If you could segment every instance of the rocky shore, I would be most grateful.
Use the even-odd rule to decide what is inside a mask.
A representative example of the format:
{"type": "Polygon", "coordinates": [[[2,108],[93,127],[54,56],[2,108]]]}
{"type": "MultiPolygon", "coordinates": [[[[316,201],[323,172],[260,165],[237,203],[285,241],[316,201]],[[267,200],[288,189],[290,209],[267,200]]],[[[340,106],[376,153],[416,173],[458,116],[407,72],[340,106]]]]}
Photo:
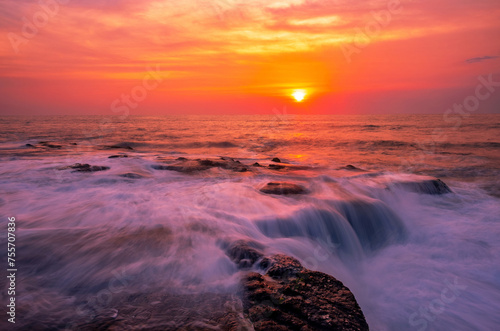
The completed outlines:
{"type": "MultiPolygon", "coordinates": [[[[228,244],[222,243],[221,247],[241,271],[241,287],[237,294],[211,293],[179,294],[166,292],[162,288],[155,293],[125,294],[118,297],[111,304],[109,308],[94,312],[92,320],[73,322],[55,329],[102,330],[220,330],[235,331],[254,330],[258,331],[289,330],[369,330],[368,326],[362,311],[350,290],[332,276],[305,268],[295,258],[282,254],[263,255],[260,244],[241,240],[228,244]]],[[[33,330],[42,330],[43,320],[36,326],[32,324],[33,330]]]]}

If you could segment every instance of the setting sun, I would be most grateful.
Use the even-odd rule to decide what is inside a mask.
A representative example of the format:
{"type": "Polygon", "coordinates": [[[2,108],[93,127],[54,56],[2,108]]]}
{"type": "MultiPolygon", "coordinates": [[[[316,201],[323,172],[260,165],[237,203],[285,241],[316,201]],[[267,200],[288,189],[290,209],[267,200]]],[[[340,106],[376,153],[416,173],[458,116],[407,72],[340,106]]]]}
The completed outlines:
{"type": "Polygon", "coordinates": [[[295,90],[292,94],[293,97],[297,102],[301,102],[305,97],[306,96],[306,92],[303,90],[295,90]]]}

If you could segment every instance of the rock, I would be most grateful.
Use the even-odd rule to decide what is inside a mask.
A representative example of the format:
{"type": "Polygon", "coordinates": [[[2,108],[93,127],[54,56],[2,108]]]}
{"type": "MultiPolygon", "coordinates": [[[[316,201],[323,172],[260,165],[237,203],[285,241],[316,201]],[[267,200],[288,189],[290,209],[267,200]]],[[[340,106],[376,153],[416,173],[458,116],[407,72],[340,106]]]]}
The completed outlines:
{"type": "Polygon", "coordinates": [[[281,163],[281,160],[278,158],[276,157],[271,160],[272,162],[281,163]]]}
{"type": "Polygon", "coordinates": [[[265,263],[269,264],[270,266],[267,270],[266,274],[276,279],[280,279],[284,278],[295,277],[303,268],[299,261],[293,258],[286,255],[281,254],[277,254],[272,257],[269,262],[265,260],[265,263]]]}
{"type": "Polygon", "coordinates": [[[184,161],[188,159],[184,157],[179,157],[175,160],[182,161],[184,161]]]}
{"type": "Polygon", "coordinates": [[[303,194],[307,193],[305,189],[301,186],[296,184],[283,182],[270,182],[260,189],[261,192],[268,194],[284,195],[287,194],[303,194]]]}
{"type": "Polygon", "coordinates": [[[262,165],[261,165],[257,162],[256,161],[253,165],[253,166],[258,167],[262,167],[262,165]]]}
{"type": "Polygon", "coordinates": [[[118,175],[121,177],[133,179],[140,179],[144,177],[145,176],[139,175],[141,174],[131,173],[126,173],[118,175]]]}
{"type": "Polygon", "coordinates": [[[339,168],[339,170],[343,170],[356,171],[366,171],[362,169],[361,169],[349,164],[344,167],[339,168]]]}
{"type": "Polygon", "coordinates": [[[223,245],[227,254],[235,264],[237,264],[240,269],[251,268],[257,261],[263,257],[261,250],[263,246],[257,243],[249,241],[242,240],[238,240],[228,245],[223,245]]]}
{"type": "Polygon", "coordinates": [[[283,169],[286,167],[282,165],[273,164],[269,164],[269,166],[267,166],[271,169],[278,170],[283,169]]]}
{"type": "Polygon", "coordinates": [[[117,155],[112,155],[107,158],[128,158],[128,155],[124,154],[119,154],[117,155]]]}
{"type": "Polygon", "coordinates": [[[255,272],[248,273],[243,280],[244,294],[243,303],[245,313],[253,324],[255,331],[274,330],[369,330],[364,316],[351,291],[335,278],[323,273],[306,269],[294,258],[280,254],[266,258],[270,266],[264,276],[255,272]]]}
{"type": "Polygon", "coordinates": [[[41,142],[39,143],[45,147],[56,149],[63,148],[61,147],[63,146],[59,145],[52,144],[48,142],[41,142]]]}
{"type": "Polygon", "coordinates": [[[111,168],[104,166],[92,166],[88,164],[83,164],[77,163],[72,165],[59,168],[59,170],[72,169],[74,169],[73,173],[74,172],[92,172],[108,170],[111,168]]]}
{"type": "Polygon", "coordinates": [[[24,145],[27,147],[36,147],[33,145],[28,143],[24,145]]]}
{"type": "Polygon", "coordinates": [[[134,149],[130,146],[126,144],[120,143],[121,144],[117,144],[105,146],[104,147],[108,149],[125,149],[132,150],[134,149]]]}
{"type": "Polygon", "coordinates": [[[186,173],[190,173],[197,172],[209,169],[215,167],[230,170],[236,172],[244,172],[249,171],[247,167],[239,162],[232,159],[227,158],[223,159],[219,158],[220,159],[199,159],[195,160],[183,159],[177,159],[178,162],[172,164],[164,165],[160,164],[151,166],[153,169],[160,170],[169,170],[181,172],[186,173]]]}
{"type": "Polygon", "coordinates": [[[406,190],[422,194],[439,195],[443,194],[452,193],[452,190],[448,186],[448,185],[439,179],[435,178],[436,179],[427,179],[419,181],[404,181],[393,184],[397,187],[400,187],[406,190]]]}
{"type": "MultiPolygon", "coordinates": [[[[250,321],[244,317],[242,301],[236,295],[221,293],[202,293],[188,294],[176,293],[177,288],[166,292],[164,288],[151,292],[138,291],[134,293],[126,290],[114,294],[109,305],[114,308],[96,308],[95,313],[90,319],[88,313],[81,316],[77,314],[73,317],[71,330],[87,331],[104,330],[186,330],[213,330],[238,331],[253,330],[250,321]]],[[[57,330],[67,329],[64,324],[60,326],[52,325],[41,328],[39,323],[23,329],[38,330],[46,329],[57,330]]]]}

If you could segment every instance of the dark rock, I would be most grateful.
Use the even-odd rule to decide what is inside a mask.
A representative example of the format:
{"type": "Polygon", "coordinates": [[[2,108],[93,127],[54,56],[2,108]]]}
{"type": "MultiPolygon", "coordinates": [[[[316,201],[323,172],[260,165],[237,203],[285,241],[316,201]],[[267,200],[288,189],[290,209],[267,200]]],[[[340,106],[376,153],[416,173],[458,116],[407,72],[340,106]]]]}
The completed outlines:
{"type": "Polygon", "coordinates": [[[248,268],[252,267],[257,261],[263,257],[263,253],[259,250],[263,248],[263,246],[257,243],[243,240],[238,240],[228,245],[225,249],[226,253],[231,259],[240,269],[248,268]]]}
{"type": "Polygon", "coordinates": [[[266,274],[270,276],[275,279],[279,279],[292,277],[296,276],[298,272],[300,272],[303,268],[299,261],[293,258],[286,255],[281,254],[277,254],[272,257],[269,269],[268,269],[266,274]]]}
{"type": "Polygon", "coordinates": [[[275,164],[269,164],[268,168],[269,167],[271,169],[278,170],[286,168],[284,167],[286,166],[275,164]]]}
{"type": "Polygon", "coordinates": [[[270,266],[265,275],[253,272],[248,273],[243,281],[244,293],[244,311],[252,322],[255,331],[274,330],[369,330],[368,326],[361,310],[350,290],[332,276],[319,272],[306,269],[295,259],[285,255],[278,254],[268,258],[270,266]]]}
{"type": "Polygon", "coordinates": [[[121,177],[133,179],[140,179],[144,177],[144,176],[134,173],[126,173],[118,175],[121,177]]]}
{"type": "Polygon", "coordinates": [[[134,149],[130,146],[126,144],[120,144],[122,143],[118,144],[103,146],[108,149],[125,149],[132,150],[134,149]]]}
{"type": "Polygon", "coordinates": [[[62,147],[63,146],[59,145],[52,144],[48,142],[41,142],[39,143],[45,147],[57,149],[62,148],[62,147]]]}
{"type": "Polygon", "coordinates": [[[188,294],[177,294],[174,289],[166,293],[165,289],[160,289],[151,293],[122,291],[113,295],[110,305],[113,309],[98,307],[93,317],[89,321],[89,314],[81,316],[77,315],[72,319],[73,327],[67,328],[63,325],[59,327],[54,326],[42,328],[37,324],[30,328],[23,328],[27,330],[60,330],[67,329],[83,331],[108,330],[178,330],[191,331],[212,330],[237,331],[252,330],[251,322],[244,317],[242,301],[236,296],[231,294],[210,293],[188,294]]]}
{"type": "Polygon", "coordinates": [[[261,165],[257,162],[256,161],[253,165],[253,166],[258,167],[262,167],[262,165],[261,165]]]}
{"type": "Polygon", "coordinates": [[[74,146],[79,144],[75,143],[70,143],[70,145],[74,145],[74,146]]]}
{"type": "Polygon", "coordinates": [[[120,154],[118,155],[112,155],[107,158],[128,158],[128,155],[124,154],[120,154]]]}
{"type": "Polygon", "coordinates": [[[184,157],[179,157],[175,160],[182,161],[184,161],[188,159],[184,157]]]}
{"type": "Polygon", "coordinates": [[[344,167],[338,168],[342,170],[357,171],[366,171],[362,169],[361,169],[349,164],[344,167]]]}
{"type": "Polygon", "coordinates": [[[27,147],[36,147],[33,145],[28,143],[24,145],[27,147]]]}
{"type": "Polygon", "coordinates": [[[60,168],[58,169],[60,170],[71,169],[75,170],[72,172],[92,172],[108,170],[111,168],[104,166],[92,166],[88,164],[83,164],[77,163],[72,165],[60,168]]]}
{"type": "Polygon", "coordinates": [[[400,187],[406,190],[422,194],[439,195],[448,193],[452,193],[452,190],[448,186],[448,185],[439,179],[425,179],[427,180],[415,181],[407,181],[399,182],[394,184],[395,186],[400,187]]]}
{"type": "Polygon", "coordinates": [[[199,160],[198,163],[203,166],[212,167],[214,167],[218,165],[218,163],[212,160],[206,159],[204,160],[199,160]]]}
{"type": "Polygon", "coordinates": [[[169,170],[181,172],[186,173],[190,173],[197,172],[209,169],[215,167],[230,170],[236,172],[244,172],[248,171],[248,167],[232,159],[220,159],[203,159],[191,160],[185,159],[177,160],[178,162],[172,164],[164,165],[160,164],[151,166],[153,169],[160,170],[169,170]]]}
{"type": "Polygon", "coordinates": [[[268,194],[275,194],[279,195],[292,194],[302,194],[307,193],[305,189],[301,186],[296,184],[283,182],[270,182],[260,189],[261,192],[268,194]]]}
{"type": "Polygon", "coordinates": [[[281,160],[278,158],[276,157],[271,160],[272,162],[281,163],[281,160]]]}

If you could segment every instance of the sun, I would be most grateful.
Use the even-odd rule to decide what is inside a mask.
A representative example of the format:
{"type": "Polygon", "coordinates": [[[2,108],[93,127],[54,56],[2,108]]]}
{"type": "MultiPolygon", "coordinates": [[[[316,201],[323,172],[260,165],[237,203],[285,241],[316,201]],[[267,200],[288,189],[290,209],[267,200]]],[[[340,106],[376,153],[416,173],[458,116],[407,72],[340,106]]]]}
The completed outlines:
{"type": "Polygon", "coordinates": [[[292,93],[293,98],[298,102],[299,102],[303,101],[306,95],[306,91],[301,89],[297,90],[293,90],[295,91],[292,93]]]}

